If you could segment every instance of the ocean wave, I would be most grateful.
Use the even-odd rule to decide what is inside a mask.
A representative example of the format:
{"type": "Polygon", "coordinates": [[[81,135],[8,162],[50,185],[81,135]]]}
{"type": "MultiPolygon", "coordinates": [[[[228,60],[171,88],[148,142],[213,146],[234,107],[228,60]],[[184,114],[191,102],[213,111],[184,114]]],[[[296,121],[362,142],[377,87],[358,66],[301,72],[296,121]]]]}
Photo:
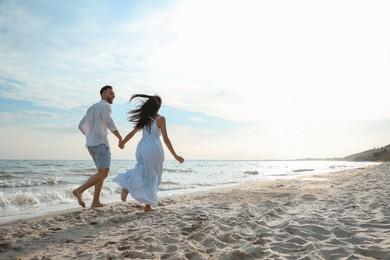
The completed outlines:
{"type": "Polygon", "coordinates": [[[194,171],[190,169],[175,169],[165,168],[162,170],[166,173],[193,173],[194,171]]]}
{"type": "Polygon", "coordinates": [[[301,172],[314,171],[314,169],[307,169],[303,168],[305,169],[298,169],[292,171],[294,172],[301,172]]]}
{"type": "Polygon", "coordinates": [[[69,174],[70,176],[81,177],[88,177],[86,178],[92,177],[90,176],[96,173],[96,170],[95,172],[91,173],[93,172],[89,173],[73,173],[69,174]]]}
{"type": "Polygon", "coordinates": [[[329,167],[329,168],[334,170],[335,169],[340,169],[347,168],[350,166],[344,165],[332,165],[330,166],[329,167]]]}
{"type": "Polygon", "coordinates": [[[76,169],[72,169],[71,172],[73,172],[77,173],[81,171],[86,172],[95,172],[98,170],[95,168],[79,168],[81,169],[74,168],[76,169]]]}
{"type": "Polygon", "coordinates": [[[64,165],[55,165],[48,163],[40,163],[32,165],[35,167],[50,167],[55,166],[53,167],[62,166],[64,165]]]}
{"type": "Polygon", "coordinates": [[[14,177],[13,175],[1,172],[0,173],[0,181],[3,180],[9,180],[14,178],[14,177]]]}
{"type": "Polygon", "coordinates": [[[4,208],[11,207],[18,207],[35,206],[44,205],[61,204],[69,202],[74,201],[74,199],[70,189],[68,190],[53,190],[31,191],[20,191],[13,193],[8,193],[0,192],[0,207],[4,208]]]}
{"type": "Polygon", "coordinates": [[[13,175],[17,176],[18,175],[25,176],[27,173],[27,175],[31,174],[35,174],[29,169],[21,171],[15,170],[14,169],[11,171],[0,171],[0,175],[10,174],[13,175]]]}
{"type": "Polygon", "coordinates": [[[0,188],[7,188],[26,187],[45,186],[45,185],[50,186],[61,184],[65,184],[69,182],[63,181],[58,177],[44,177],[46,178],[28,179],[23,179],[19,178],[15,179],[16,178],[3,180],[0,179],[0,188]]]}
{"type": "Polygon", "coordinates": [[[160,183],[163,185],[179,185],[179,183],[171,181],[164,181],[164,180],[160,183]]]}
{"type": "Polygon", "coordinates": [[[191,185],[184,185],[168,186],[162,185],[159,187],[159,191],[166,191],[183,190],[187,190],[195,188],[195,186],[191,185]]]}
{"type": "Polygon", "coordinates": [[[257,171],[255,170],[253,171],[244,171],[243,174],[250,175],[257,175],[261,174],[257,171]]]}
{"type": "Polygon", "coordinates": [[[73,169],[69,171],[70,173],[70,175],[77,176],[89,176],[97,172],[97,169],[95,168],[83,168],[79,169],[73,169]]]}

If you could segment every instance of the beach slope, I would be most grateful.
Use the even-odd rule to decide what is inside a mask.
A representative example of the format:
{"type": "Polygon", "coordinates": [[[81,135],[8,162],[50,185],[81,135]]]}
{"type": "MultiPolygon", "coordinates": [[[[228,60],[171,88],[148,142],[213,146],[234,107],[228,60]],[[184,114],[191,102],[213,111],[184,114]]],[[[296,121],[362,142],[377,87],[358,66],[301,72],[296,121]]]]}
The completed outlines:
{"type": "Polygon", "coordinates": [[[99,209],[77,209],[39,218],[21,221],[0,226],[0,259],[208,259],[390,259],[390,163],[384,163],[374,167],[336,172],[289,180],[261,181],[249,184],[194,194],[162,198],[161,202],[166,205],[158,207],[156,212],[143,213],[141,205],[133,203],[120,203],[99,209]]]}

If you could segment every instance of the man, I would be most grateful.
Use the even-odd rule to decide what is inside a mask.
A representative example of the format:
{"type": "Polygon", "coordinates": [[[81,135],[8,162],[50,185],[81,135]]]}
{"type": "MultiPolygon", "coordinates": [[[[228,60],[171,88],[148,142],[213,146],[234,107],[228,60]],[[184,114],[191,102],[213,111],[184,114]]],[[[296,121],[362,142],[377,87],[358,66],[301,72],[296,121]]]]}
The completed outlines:
{"type": "Polygon", "coordinates": [[[101,100],[93,105],[87,110],[86,114],[80,122],[79,127],[80,131],[86,136],[86,146],[93,159],[98,171],[97,173],[92,176],[82,185],[73,191],[73,195],[77,198],[79,205],[85,208],[85,204],[82,198],[82,193],[87,189],[95,185],[93,200],[91,206],[92,208],[105,206],[100,201],[100,195],[103,183],[108,174],[110,168],[111,158],[110,148],[108,140],[108,135],[110,130],[121,142],[122,138],[112,118],[112,110],[111,105],[115,97],[115,95],[112,86],[106,85],[100,90],[101,100]]]}

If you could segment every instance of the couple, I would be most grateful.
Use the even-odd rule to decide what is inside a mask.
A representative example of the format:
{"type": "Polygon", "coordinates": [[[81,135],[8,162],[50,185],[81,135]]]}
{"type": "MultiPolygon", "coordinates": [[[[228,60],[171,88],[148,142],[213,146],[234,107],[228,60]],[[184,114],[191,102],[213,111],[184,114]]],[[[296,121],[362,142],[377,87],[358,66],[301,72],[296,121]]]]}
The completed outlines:
{"type": "Polygon", "coordinates": [[[129,192],[134,199],[145,204],[144,211],[153,211],[153,207],[157,206],[157,193],[161,180],[163,168],[164,154],[160,137],[162,135],[165,144],[176,160],[182,163],[184,159],[177,155],[168,137],[165,118],[158,114],[162,101],[159,96],[153,96],[138,94],[131,97],[130,102],[135,98],[140,98],[143,100],[140,105],[133,110],[129,111],[129,121],[135,125],[133,129],[123,140],[113,120],[111,105],[115,96],[112,86],[106,85],[100,90],[101,100],[93,105],[88,109],[86,114],[80,122],[79,127],[80,131],[86,136],[86,146],[98,170],[98,172],[92,176],[82,185],[73,191],[73,195],[77,198],[79,205],[86,208],[85,203],[82,198],[82,193],[90,187],[95,186],[94,194],[91,206],[93,208],[105,206],[100,201],[100,195],[103,183],[108,174],[110,168],[111,158],[110,148],[108,140],[108,134],[110,130],[119,140],[119,146],[122,150],[125,145],[138,131],[142,130],[142,138],[137,146],[136,153],[136,158],[137,162],[134,169],[130,169],[125,173],[119,175],[113,179],[122,188],[121,199],[125,202],[129,192]]]}

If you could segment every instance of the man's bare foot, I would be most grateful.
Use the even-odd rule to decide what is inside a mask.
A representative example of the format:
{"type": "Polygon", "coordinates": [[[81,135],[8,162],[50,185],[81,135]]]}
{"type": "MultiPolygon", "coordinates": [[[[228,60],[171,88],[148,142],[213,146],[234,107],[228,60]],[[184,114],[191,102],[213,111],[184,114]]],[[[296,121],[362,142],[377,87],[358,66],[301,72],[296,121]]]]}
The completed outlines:
{"type": "Polygon", "coordinates": [[[127,196],[129,192],[128,190],[124,189],[122,189],[121,196],[121,200],[124,202],[126,202],[127,196]]]}
{"type": "Polygon", "coordinates": [[[73,192],[72,192],[75,197],[77,198],[79,205],[83,207],[84,208],[86,207],[84,201],[82,199],[81,193],[77,192],[79,191],[73,190],[73,192]]]}
{"type": "Polygon", "coordinates": [[[155,209],[151,208],[151,206],[147,204],[146,204],[144,208],[144,212],[146,212],[157,211],[155,209]]]}
{"type": "Polygon", "coordinates": [[[103,204],[99,202],[100,203],[95,203],[91,204],[91,208],[97,208],[106,206],[106,204],[103,204]]]}

